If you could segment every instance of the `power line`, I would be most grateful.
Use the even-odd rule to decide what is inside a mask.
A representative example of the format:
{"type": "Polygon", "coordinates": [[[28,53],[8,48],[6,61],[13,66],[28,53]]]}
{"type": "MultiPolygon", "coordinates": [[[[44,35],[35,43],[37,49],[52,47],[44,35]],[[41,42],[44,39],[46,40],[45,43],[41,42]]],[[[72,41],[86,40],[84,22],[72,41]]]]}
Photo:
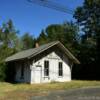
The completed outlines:
{"type": "Polygon", "coordinates": [[[53,2],[49,0],[28,0],[29,2],[37,4],[41,6],[47,7],[52,9],[66,13],[73,14],[73,10],[71,10],[66,7],[65,6],[55,2],[53,2]]]}
{"type": "Polygon", "coordinates": [[[56,2],[53,2],[49,0],[29,0],[27,1],[41,6],[42,6],[56,10],[62,12],[70,14],[72,14],[72,16],[74,11],[68,8],[67,7],[56,2]]]}

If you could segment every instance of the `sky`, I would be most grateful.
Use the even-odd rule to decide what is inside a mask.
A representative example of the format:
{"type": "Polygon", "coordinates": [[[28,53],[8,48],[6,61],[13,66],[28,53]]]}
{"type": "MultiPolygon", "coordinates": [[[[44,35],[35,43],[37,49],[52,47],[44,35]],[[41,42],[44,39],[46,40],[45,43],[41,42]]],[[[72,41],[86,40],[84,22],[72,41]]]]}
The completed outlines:
{"type": "MultiPolygon", "coordinates": [[[[55,24],[60,24],[64,22],[65,21],[69,21],[73,20],[74,21],[73,15],[66,13],[61,12],[54,10],[44,7],[34,4],[30,3],[26,0],[0,0],[0,24],[1,26],[3,22],[7,22],[10,19],[12,19],[13,22],[16,30],[19,30],[19,34],[22,35],[27,32],[28,32],[35,37],[39,36],[40,33],[42,29],[45,29],[48,25],[55,24]]],[[[50,1],[54,1],[66,6],[66,7],[74,10],[77,7],[82,5],[83,4],[83,0],[52,0],[50,1]]]]}

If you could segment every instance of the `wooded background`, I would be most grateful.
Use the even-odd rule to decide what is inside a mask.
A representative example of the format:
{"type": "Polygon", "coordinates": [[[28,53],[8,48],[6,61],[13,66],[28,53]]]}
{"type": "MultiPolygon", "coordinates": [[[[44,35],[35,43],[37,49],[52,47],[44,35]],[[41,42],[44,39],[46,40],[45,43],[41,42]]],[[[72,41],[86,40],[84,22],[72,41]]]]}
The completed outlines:
{"type": "Polygon", "coordinates": [[[35,37],[30,35],[30,33],[26,33],[22,36],[19,35],[19,31],[15,28],[12,20],[10,18],[6,23],[2,23],[1,27],[0,25],[0,81],[5,81],[5,80],[7,76],[6,75],[7,67],[5,62],[5,58],[17,52],[35,47],[35,43],[38,42],[40,46],[41,45],[49,42],[58,40],[78,58],[81,63],[82,64],[76,65],[74,65],[72,72],[72,77],[73,79],[94,80],[99,80],[100,78],[100,0],[84,0],[84,2],[83,6],[77,8],[75,11],[73,16],[76,20],[76,22],[70,21],[71,22],[65,21],[64,23],[60,24],[54,24],[47,26],[48,27],[43,30],[42,29],[40,34],[36,39],[35,37]]]}

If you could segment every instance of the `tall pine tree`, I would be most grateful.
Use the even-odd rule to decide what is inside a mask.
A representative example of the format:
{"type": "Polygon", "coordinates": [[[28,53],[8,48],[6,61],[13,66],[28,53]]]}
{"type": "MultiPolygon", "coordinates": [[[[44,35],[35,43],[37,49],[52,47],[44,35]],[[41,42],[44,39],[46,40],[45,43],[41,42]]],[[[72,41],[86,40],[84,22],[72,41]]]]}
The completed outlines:
{"type": "MultiPolygon", "coordinates": [[[[76,19],[78,24],[82,27],[82,31],[84,31],[85,41],[85,43],[88,42],[87,44],[84,44],[88,46],[88,49],[91,48],[86,55],[89,55],[91,53],[92,56],[91,61],[92,62],[93,60],[94,64],[93,63],[95,72],[94,74],[98,74],[96,76],[96,79],[99,75],[100,71],[100,0],[85,0],[83,6],[77,8],[75,12],[74,16],[76,19]],[[92,42],[92,46],[91,44],[92,42]]],[[[91,56],[90,55],[88,59],[90,59],[91,56]]],[[[87,67],[89,67],[88,65],[87,67]]],[[[90,69],[91,71],[91,68],[90,69]]]]}

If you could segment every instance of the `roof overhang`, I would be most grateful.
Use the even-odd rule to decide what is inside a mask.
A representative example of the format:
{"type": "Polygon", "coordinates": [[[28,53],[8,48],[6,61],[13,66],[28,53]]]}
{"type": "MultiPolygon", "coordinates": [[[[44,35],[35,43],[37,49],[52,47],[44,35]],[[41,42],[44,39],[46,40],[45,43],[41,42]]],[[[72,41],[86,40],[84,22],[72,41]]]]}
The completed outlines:
{"type": "MultiPolygon", "coordinates": [[[[50,48],[57,45],[66,55],[73,62],[77,64],[80,64],[79,60],[67,48],[64,47],[64,45],[61,42],[57,41],[51,43],[51,44],[50,43],[45,48],[42,48],[42,49],[38,50],[38,48],[37,48],[37,51],[35,53],[32,53],[31,55],[24,57],[18,59],[18,58],[12,59],[12,60],[9,60],[9,58],[11,58],[12,56],[9,57],[5,60],[5,62],[10,62],[10,61],[18,61],[18,60],[23,60],[23,59],[31,59],[32,57],[37,56],[39,54],[49,49],[50,48]]],[[[13,56],[14,56],[14,55],[13,56]]]]}

